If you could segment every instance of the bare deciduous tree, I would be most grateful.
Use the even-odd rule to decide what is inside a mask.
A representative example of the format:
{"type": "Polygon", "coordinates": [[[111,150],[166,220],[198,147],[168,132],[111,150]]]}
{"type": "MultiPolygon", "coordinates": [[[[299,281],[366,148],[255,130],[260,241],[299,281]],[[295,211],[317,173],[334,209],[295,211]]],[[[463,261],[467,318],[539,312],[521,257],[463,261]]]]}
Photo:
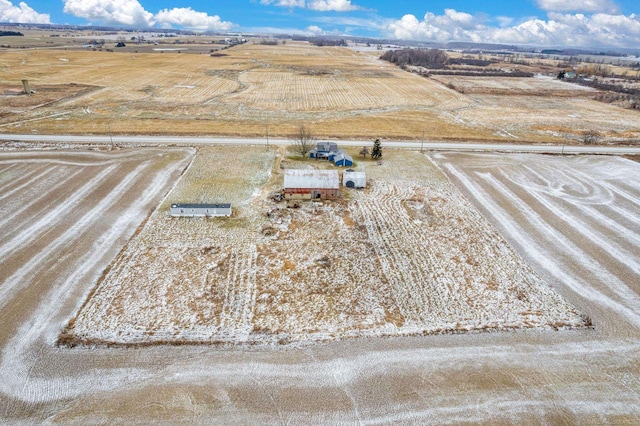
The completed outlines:
{"type": "Polygon", "coordinates": [[[364,147],[360,150],[359,154],[362,155],[363,158],[365,158],[369,155],[369,151],[370,152],[368,147],[364,147]]]}
{"type": "Polygon", "coordinates": [[[291,144],[295,151],[301,155],[302,157],[306,157],[310,150],[314,148],[316,139],[313,135],[310,129],[306,125],[302,125],[298,128],[298,132],[291,138],[291,144]]]}

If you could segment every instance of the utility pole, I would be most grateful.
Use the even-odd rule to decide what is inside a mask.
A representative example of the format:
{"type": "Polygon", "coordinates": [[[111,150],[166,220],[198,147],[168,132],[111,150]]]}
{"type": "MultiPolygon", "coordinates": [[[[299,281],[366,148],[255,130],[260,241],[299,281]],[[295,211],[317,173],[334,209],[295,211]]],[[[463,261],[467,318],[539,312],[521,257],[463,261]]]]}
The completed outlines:
{"type": "Polygon", "coordinates": [[[113,142],[111,126],[110,120],[108,123],[109,134],[110,142],[110,146],[109,150],[111,151],[113,148],[113,142]]]}
{"type": "Polygon", "coordinates": [[[269,127],[267,123],[266,126],[266,145],[268,151],[269,143],[269,127]]]}
{"type": "Polygon", "coordinates": [[[422,130],[422,135],[421,148],[420,152],[423,153],[423,149],[424,141],[425,129],[423,125],[422,130]]]}

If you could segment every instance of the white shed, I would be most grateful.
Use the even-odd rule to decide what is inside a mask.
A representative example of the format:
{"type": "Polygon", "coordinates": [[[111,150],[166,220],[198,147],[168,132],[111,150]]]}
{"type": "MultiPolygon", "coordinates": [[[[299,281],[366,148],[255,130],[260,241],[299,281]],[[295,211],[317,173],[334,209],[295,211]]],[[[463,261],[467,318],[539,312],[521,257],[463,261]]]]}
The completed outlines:
{"type": "Polygon", "coordinates": [[[366,188],[366,172],[360,172],[352,170],[348,170],[343,173],[343,186],[349,188],[366,188]]]}

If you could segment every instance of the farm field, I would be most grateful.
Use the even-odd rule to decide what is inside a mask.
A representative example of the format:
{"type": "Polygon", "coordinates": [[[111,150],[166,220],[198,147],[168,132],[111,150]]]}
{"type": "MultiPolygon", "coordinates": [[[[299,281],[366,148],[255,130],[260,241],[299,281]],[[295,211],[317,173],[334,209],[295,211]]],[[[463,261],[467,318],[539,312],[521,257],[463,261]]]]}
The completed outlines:
{"type": "MultiPolygon", "coordinates": [[[[212,148],[198,151],[165,148],[98,152],[5,151],[0,153],[0,196],[4,202],[2,230],[14,236],[0,241],[2,276],[0,282],[0,416],[3,423],[306,423],[484,423],[637,424],[640,420],[640,338],[637,267],[639,202],[638,163],[613,157],[555,157],[531,155],[431,154],[386,150],[382,165],[359,161],[372,181],[371,189],[345,196],[349,204],[318,204],[316,209],[278,210],[266,196],[275,189],[281,151],[212,148]],[[90,346],[68,347],[55,345],[60,333],[78,313],[85,313],[105,282],[126,284],[124,265],[129,261],[131,278],[140,279],[129,250],[146,248],[148,255],[174,249],[183,259],[163,255],[169,266],[218,257],[217,242],[198,252],[202,235],[220,236],[225,227],[230,237],[249,238],[256,255],[238,256],[238,249],[221,262],[217,275],[228,265],[228,275],[257,269],[260,242],[294,241],[304,234],[306,218],[318,220],[329,213],[345,227],[363,225],[361,231],[372,235],[369,255],[389,253],[388,264],[372,268],[391,276],[404,274],[403,261],[419,254],[392,252],[391,237],[379,236],[382,215],[365,216],[366,210],[391,208],[388,221],[404,218],[407,231],[398,232],[398,239],[425,227],[435,228],[453,218],[472,216],[476,222],[461,225],[465,231],[497,229],[488,249],[502,247],[499,255],[512,259],[532,287],[545,282],[553,286],[555,306],[571,307],[566,311],[550,310],[540,317],[542,326],[512,331],[353,339],[299,345],[133,345],[129,347],[90,346]],[[219,194],[234,203],[234,216],[224,221],[189,220],[196,232],[180,227],[185,221],[162,216],[174,196],[206,199],[219,194]],[[590,317],[594,326],[554,330],[541,321],[576,312],[590,317]],[[207,173],[201,156],[221,167],[219,185],[210,187],[190,178],[207,173]],[[20,194],[28,185],[38,185],[26,198],[20,194]],[[428,198],[436,190],[444,200],[428,198]],[[232,160],[246,164],[242,171],[232,160]],[[159,225],[152,233],[149,223],[159,225]]],[[[291,255],[293,267],[313,267],[319,278],[334,262],[332,234],[319,234],[312,261],[304,265],[298,252],[291,255]]],[[[488,261],[474,268],[459,265],[462,274],[491,274],[488,261]]],[[[462,247],[472,253],[463,235],[456,234],[445,256],[462,247]]],[[[414,283],[422,270],[410,268],[402,282],[414,283]]],[[[180,295],[150,291],[150,305],[160,298],[180,295]]],[[[540,294],[528,287],[526,294],[531,305],[540,294]]],[[[126,312],[114,312],[110,317],[116,322],[126,318],[126,312]]],[[[266,326],[281,319],[262,313],[266,326]]],[[[509,290],[501,302],[517,305],[509,290]]],[[[237,282],[246,285],[252,282],[250,272],[237,282]]],[[[228,309],[226,320],[243,317],[228,309]]],[[[189,317],[182,315],[176,326],[188,324],[189,317]]],[[[492,313],[494,302],[479,310],[492,313]]],[[[302,295],[291,294],[290,307],[302,295]]],[[[243,337],[242,328],[235,328],[235,337],[243,337]]],[[[124,302],[132,291],[119,293],[124,302]]],[[[284,324],[294,330],[299,322],[284,324]]],[[[183,313],[187,304],[176,303],[183,313]]]]}
{"type": "MultiPolygon", "coordinates": [[[[366,191],[344,191],[343,200],[323,203],[307,202],[299,209],[286,208],[282,203],[264,204],[268,193],[282,184],[282,173],[270,174],[274,157],[262,148],[201,148],[193,164],[165,201],[119,256],[61,340],[74,344],[177,342],[280,344],[320,341],[346,337],[407,335],[532,328],[571,328],[588,326],[588,320],[567,304],[517,256],[424,156],[415,153],[391,152],[382,165],[364,161],[361,166],[370,176],[366,191]],[[230,220],[172,218],[166,214],[170,202],[196,200],[237,204],[236,217],[230,220]]],[[[287,166],[300,167],[305,164],[287,161],[287,166]]],[[[306,166],[329,164],[312,160],[306,166]]]]}
{"type": "Polygon", "coordinates": [[[597,93],[574,84],[549,78],[520,78],[437,76],[426,78],[402,70],[378,58],[380,52],[362,52],[340,47],[317,47],[303,42],[290,42],[275,46],[249,44],[233,47],[214,57],[207,54],[120,52],[30,49],[5,50],[0,58],[0,133],[75,134],[129,134],[150,135],[163,134],[262,137],[268,132],[272,137],[289,137],[304,123],[319,137],[368,140],[373,138],[418,140],[424,135],[431,140],[462,140],[523,142],[577,142],[584,131],[598,131],[605,140],[617,142],[638,139],[640,135],[638,112],[607,105],[590,99],[597,93]],[[21,89],[21,79],[28,79],[35,94],[27,98],[3,95],[9,89],[21,89]]]}
{"type": "Polygon", "coordinates": [[[515,155],[506,157],[497,155],[436,154],[435,158],[450,177],[510,242],[531,264],[573,300],[580,300],[580,305],[586,305],[585,299],[597,300],[601,308],[589,314],[601,317],[601,321],[615,313],[634,328],[640,326],[638,307],[640,303],[640,193],[640,164],[628,159],[591,156],[562,157],[515,155]]]}

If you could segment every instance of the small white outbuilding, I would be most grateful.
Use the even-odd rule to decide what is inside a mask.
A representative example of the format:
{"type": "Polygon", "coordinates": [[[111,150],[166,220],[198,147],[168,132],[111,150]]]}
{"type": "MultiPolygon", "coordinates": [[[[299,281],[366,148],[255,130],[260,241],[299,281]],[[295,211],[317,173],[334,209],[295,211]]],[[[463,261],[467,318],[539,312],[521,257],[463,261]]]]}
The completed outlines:
{"type": "Polygon", "coordinates": [[[343,174],[343,186],[347,188],[366,188],[366,172],[360,172],[352,170],[346,170],[343,174]]]}

